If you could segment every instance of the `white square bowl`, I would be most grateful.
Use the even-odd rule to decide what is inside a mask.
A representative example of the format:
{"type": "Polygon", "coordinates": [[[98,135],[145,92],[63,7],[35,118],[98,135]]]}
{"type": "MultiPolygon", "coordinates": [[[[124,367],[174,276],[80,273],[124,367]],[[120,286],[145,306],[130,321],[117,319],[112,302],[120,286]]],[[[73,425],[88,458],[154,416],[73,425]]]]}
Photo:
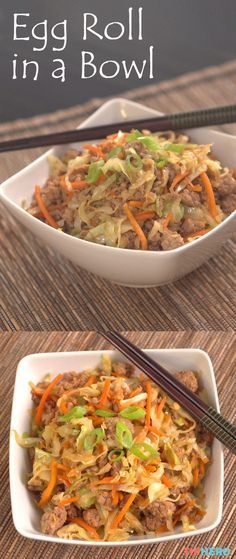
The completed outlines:
{"type": "MultiPolygon", "coordinates": [[[[160,252],[156,251],[143,251],[109,247],[83,240],[60,232],[30,215],[21,207],[22,199],[31,200],[35,184],[43,185],[47,178],[49,171],[47,157],[49,153],[62,154],[66,147],[58,147],[45,154],[3,183],[0,190],[0,198],[14,216],[45,244],[50,246],[77,265],[99,276],[116,283],[136,287],[150,287],[173,282],[192,271],[213,255],[216,251],[230,236],[236,229],[236,210],[216,228],[193,242],[173,250],[160,252]]],[[[105,103],[91,116],[80,127],[97,126],[103,124],[128,120],[148,117],[157,115],[161,113],[131,101],[118,98],[105,103]]],[[[223,164],[231,167],[236,166],[236,137],[206,129],[190,130],[191,140],[202,143],[213,143],[215,152],[223,164]]]]}
{"type": "MultiPolygon", "coordinates": [[[[10,438],[10,485],[12,512],[15,528],[22,535],[28,538],[58,543],[96,546],[101,545],[106,546],[137,545],[167,541],[205,533],[215,528],[220,522],[222,515],[223,489],[223,451],[220,442],[214,439],[212,450],[212,463],[207,473],[205,484],[206,502],[207,512],[195,531],[183,532],[179,528],[169,535],[150,537],[136,537],[124,542],[105,542],[101,543],[78,540],[65,540],[56,536],[43,535],[40,530],[40,514],[33,501],[33,496],[26,488],[26,472],[30,471],[30,464],[26,450],[22,448],[16,443],[14,435],[11,430],[10,438]]],[[[20,361],[17,369],[12,408],[11,429],[16,429],[19,434],[29,430],[29,411],[32,407],[29,385],[30,380],[37,384],[49,371],[53,377],[60,372],[78,371],[99,365],[104,351],[81,351],[82,352],[47,353],[28,355],[20,361]]],[[[165,349],[163,350],[144,350],[147,354],[167,368],[173,373],[183,369],[192,369],[199,372],[200,384],[207,390],[210,405],[219,411],[219,404],[213,368],[209,356],[204,352],[198,349],[165,349]]],[[[116,351],[106,351],[113,359],[126,360],[116,351]]]]}

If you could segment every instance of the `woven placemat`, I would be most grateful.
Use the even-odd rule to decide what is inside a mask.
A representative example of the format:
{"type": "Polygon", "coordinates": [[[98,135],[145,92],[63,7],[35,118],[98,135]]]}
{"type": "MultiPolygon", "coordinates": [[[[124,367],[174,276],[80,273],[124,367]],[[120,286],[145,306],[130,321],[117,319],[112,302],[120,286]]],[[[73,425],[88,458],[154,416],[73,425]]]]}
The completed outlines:
{"type": "MultiPolygon", "coordinates": [[[[117,329],[192,329],[232,329],[236,327],[235,308],[235,244],[231,238],[214,258],[186,277],[172,285],[158,288],[136,290],[115,286],[80,269],[39,243],[28,231],[24,229],[2,208],[0,222],[0,240],[2,255],[0,266],[1,287],[0,296],[0,330],[73,330],[77,329],[90,330],[112,326],[117,329]]],[[[123,96],[167,112],[225,104],[235,102],[236,78],[236,60],[218,67],[212,67],[168,81],[134,90],[123,96]]],[[[72,128],[102,104],[100,99],[93,99],[84,105],[75,107],[49,115],[39,116],[26,120],[21,120],[0,125],[0,138],[12,138],[20,135],[37,134],[72,128]]],[[[0,181],[5,179],[41,154],[42,150],[36,149],[16,153],[2,154],[0,158],[0,181]]],[[[232,133],[236,133],[236,124],[222,127],[232,133]]]]}
{"type": "MultiPolygon", "coordinates": [[[[29,540],[17,534],[12,521],[9,492],[8,471],[8,444],[11,403],[16,367],[20,359],[27,354],[37,352],[86,350],[91,349],[107,349],[111,347],[95,333],[45,333],[39,332],[22,333],[2,333],[0,337],[0,350],[2,365],[2,373],[0,379],[1,409],[1,452],[0,456],[1,464],[1,497],[0,528],[1,532],[0,559],[41,559],[74,559],[78,557],[82,559],[182,559],[187,557],[184,551],[186,547],[198,548],[205,547],[228,547],[233,548],[235,528],[233,520],[235,496],[234,465],[233,456],[225,450],[225,481],[223,519],[218,527],[213,531],[203,535],[182,539],[177,542],[161,543],[156,545],[140,546],[136,548],[123,548],[91,549],[77,546],[50,544],[29,540]]],[[[148,332],[130,332],[126,333],[130,340],[144,348],[177,348],[184,347],[201,348],[208,352],[212,360],[214,366],[222,413],[232,421],[235,407],[234,395],[232,389],[232,377],[234,373],[235,359],[235,335],[230,332],[196,332],[160,332],[156,333],[148,332]]]]}

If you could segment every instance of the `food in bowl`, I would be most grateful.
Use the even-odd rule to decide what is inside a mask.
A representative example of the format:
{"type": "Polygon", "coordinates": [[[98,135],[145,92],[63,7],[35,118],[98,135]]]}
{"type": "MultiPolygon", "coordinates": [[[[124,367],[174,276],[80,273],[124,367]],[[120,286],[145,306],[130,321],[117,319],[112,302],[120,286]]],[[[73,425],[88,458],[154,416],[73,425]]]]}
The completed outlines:
{"type": "Polygon", "coordinates": [[[165,251],[177,248],[191,242],[210,231],[214,228],[236,209],[236,177],[235,170],[222,167],[220,162],[213,158],[210,144],[203,145],[191,143],[185,134],[177,134],[173,132],[154,134],[144,131],[133,130],[129,133],[119,132],[96,144],[85,144],[80,151],[71,149],[61,157],[49,155],[50,175],[43,188],[37,185],[33,199],[30,206],[24,206],[29,213],[42,221],[63,232],[88,241],[114,247],[158,251],[165,251]]]}
{"type": "MultiPolygon", "coordinates": [[[[32,467],[28,477],[27,486],[34,496],[37,507],[42,511],[41,528],[43,533],[57,536],[66,539],[80,539],[90,541],[127,541],[132,535],[141,536],[173,532],[180,525],[184,531],[192,530],[205,514],[203,483],[206,469],[211,460],[211,435],[192,419],[190,415],[174,402],[142,373],[138,374],[130,364],[111,361],[110,356],[104,354],[101,366],[78,373],[70,372],[58,375],[52,380],[47,376],[36,385],[30,383],[33,402],[32,423],[29,433],[24,433],[21,437],[15,432],[17,442],[29,451],[32,467]]],[[[200,392],[196,373],[190,370],[177,372],[177,377],[194,392],[200,392]]]]}

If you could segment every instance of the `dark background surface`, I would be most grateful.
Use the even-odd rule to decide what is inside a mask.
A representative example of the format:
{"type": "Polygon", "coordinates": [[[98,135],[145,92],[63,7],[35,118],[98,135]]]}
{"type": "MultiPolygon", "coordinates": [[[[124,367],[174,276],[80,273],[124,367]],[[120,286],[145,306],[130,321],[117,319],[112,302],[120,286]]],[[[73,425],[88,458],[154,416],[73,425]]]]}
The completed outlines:
{"type": "Polygon", "coordinates": [[[1,73],[0,96],[0,122],[48,112],[81,103],[95,96],[115,96],[126,90],[167,79],[211,65],[216,65],[236,57],[236,0],[128,0],[33,0],[0,0],[0,69],[1,73]],[[148,80],[147,72],[141,81],[134,75],[127,81],[121,73],[116,79],[105,80],[100,77],[87,80],[80,80],[81,66],[81,50],[94,51],[97,65],[108,59],[120,61],[125,58],[129,62],[134,58],[139,66],[146,57],[150,43],[154,45],[155,53],[154,80],[148,80]],[[68,43],[65,52],[52,53],[53,42],[49,40],[47,48],[44,52],[33,53],[32,47],[38,43],[34,40],[13,42],[13,13],[30,12],[28,28],[29,33],[33,25],[47,18],[49,27],[64,19],[68,19],[68,43]],[[102,33],[105,25],[111,21],[127,23],[129,6],[134,6],[134,15],[139,6],[144,6],[143,29],[143,41],[129,41],[124,37],[119,41],[100,40],[94,37],[86,42],[82,40],[83,12],[94,12],[99,18],[97,30],[102,33]],[[32,78],[12,80],[12,59],[16,51],[19,59],[32,59],[40,61],[40,74],[37,82],[33,82],[32,78]],[[52,59],[61,57],[65,60],[67,71],[66,81],[64,84],[50,77],[53,68],[52,59]]]}

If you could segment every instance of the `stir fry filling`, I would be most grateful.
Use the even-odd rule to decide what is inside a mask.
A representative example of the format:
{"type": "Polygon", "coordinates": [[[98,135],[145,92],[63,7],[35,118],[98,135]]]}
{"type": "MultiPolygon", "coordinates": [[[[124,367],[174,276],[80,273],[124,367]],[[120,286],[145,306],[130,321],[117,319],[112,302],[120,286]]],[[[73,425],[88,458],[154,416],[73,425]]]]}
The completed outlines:
{"type": "MultiPolygon", "coordinates": [[[[41,527],[43,533],[57,535],[62,538],[104,541],[117,541],[126,540],[132,536],[154,535],[173,531],[179,525],[185,531],[192,530],[205,514],[203,482],[206,468],[211,459],[211,435],[192,419],[190,415],[153,383],[142,373],[138,374],[129,363],[111,362],[109,355],[104,355],[101,367],[79,373],[71,372],[57,375],[51,382],[49,376],[35,386],[31,383],[31,393],[34,404],[31,431],[20,436],[15,434],[18,443],[29,450],[32,466],[27,483],[28,489],[33,492],[36,505],[42,512],[41,527]]],[[[200,393],[196,374],[191,370],[178,372],[176,376],[194,392],[200,393]]]]}
{"type": "Polygon", "coordinates": [[[63,232],[85,240],[113,247],[158,251],[175,249],[204,235],[214,228],[236,209],[236,171],[225,168],[211,155],[211,145],[191,144],[187,135],[171,133],[151,134],[147,131],[134,130],[129,133],[119,132],[96,144],[85,144],[80,151],[70,150],[61,157],[49,155],[50,175],[43,188],[37,185],[32,203],[27,209],[30,214],[51,226],[63,232]]]}

